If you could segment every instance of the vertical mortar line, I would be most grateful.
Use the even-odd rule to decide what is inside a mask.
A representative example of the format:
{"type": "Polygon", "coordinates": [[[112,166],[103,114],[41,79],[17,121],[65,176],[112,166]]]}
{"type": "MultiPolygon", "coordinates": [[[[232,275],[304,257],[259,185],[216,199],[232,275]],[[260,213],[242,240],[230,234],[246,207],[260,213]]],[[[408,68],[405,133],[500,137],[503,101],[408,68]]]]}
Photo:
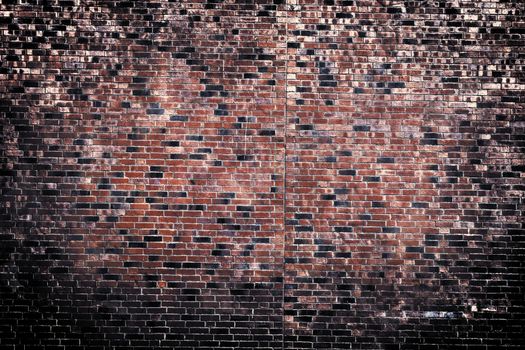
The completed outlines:
{"type": "Polygon", "coordinates": [[[282,221],[283,228],[282,267],[282,301],[281,305],[282,309],[282,349],[285,350],[285,333],[286,329],[285,322],[285,296],[286,274],[286,264],[285,260],[287,240],[286,217],[286,211],[287,189],[286,185],[287,169],[287,138],[288,116],[288,53],[288,1],[285,1],[285,57],[284,64],[285,62],[284,97],[284,136],[283,134],[284,142],[283,167],[283,223],[282,221]]]}

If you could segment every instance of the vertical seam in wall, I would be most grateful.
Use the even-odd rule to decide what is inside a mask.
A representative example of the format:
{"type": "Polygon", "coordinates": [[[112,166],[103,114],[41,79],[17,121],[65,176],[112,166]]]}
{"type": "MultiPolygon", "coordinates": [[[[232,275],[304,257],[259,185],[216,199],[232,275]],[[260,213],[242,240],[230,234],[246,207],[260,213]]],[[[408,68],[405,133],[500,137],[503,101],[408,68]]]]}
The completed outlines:
{"type": "Polygon", "coordinates": [[[285,261],[287,241],[286,219],[287,189],[286,185],[287,177],[287,138],[288,116],[288,37],[288,1],[285,1],[284,5],[285,15],[285,57],[284,62],[285,66],[284,89],[284,125],[283,142],[284,146],[283,161],[283,219],[282,223],[283,227],[282,270],[282,298],[281,302],[282,314],[282,349],[285,350],[285,336],[286,332],[285,317],[285,296],[286,274],[286,261],[285,261]]]}

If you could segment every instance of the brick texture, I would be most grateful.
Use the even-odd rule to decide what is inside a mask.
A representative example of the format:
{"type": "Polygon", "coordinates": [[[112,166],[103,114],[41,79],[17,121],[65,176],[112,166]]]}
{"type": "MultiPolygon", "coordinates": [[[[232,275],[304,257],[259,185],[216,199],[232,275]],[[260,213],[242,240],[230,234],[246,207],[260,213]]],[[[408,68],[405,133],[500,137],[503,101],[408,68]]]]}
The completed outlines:
{"type": "Polygon", "coordinates": [[[525,4],[520,0],[354,0],[205,0],[199,1],[3,0],[0,9],[0,349],[124,350],[170,349],[518,349],[525,343],[524,199],[525,157],[525,4]]]}

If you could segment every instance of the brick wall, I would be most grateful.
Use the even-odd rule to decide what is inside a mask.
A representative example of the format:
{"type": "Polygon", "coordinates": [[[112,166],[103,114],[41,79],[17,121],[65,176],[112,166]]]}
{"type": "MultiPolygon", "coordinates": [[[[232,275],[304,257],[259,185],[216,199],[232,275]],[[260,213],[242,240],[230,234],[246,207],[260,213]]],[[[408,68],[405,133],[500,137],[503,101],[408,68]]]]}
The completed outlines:
{"type": "Polygon", "coordinates": [[[0,194],[0,349],[485,349],[518,348],[524,343],[524,240],[523,219],[524,171],[525,4],[519,0],[424,0],[217,0],[189,1],[5,0],[0,3],[0,194]]]}

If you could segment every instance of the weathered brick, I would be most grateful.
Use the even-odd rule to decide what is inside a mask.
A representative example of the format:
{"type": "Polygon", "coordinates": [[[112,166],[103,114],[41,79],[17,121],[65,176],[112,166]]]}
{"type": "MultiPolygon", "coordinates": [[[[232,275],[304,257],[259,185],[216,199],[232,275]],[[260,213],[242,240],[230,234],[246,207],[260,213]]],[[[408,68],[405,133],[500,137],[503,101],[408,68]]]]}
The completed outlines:
{"type": "Polygon", "coordinates": [[[0,349],[496,349],[519,348],[524,341],[523,262],[524,127],[523,7],[520,1],[277,0],[135,1],[5,1],[0,4],[0,197],[0,349]]]}

